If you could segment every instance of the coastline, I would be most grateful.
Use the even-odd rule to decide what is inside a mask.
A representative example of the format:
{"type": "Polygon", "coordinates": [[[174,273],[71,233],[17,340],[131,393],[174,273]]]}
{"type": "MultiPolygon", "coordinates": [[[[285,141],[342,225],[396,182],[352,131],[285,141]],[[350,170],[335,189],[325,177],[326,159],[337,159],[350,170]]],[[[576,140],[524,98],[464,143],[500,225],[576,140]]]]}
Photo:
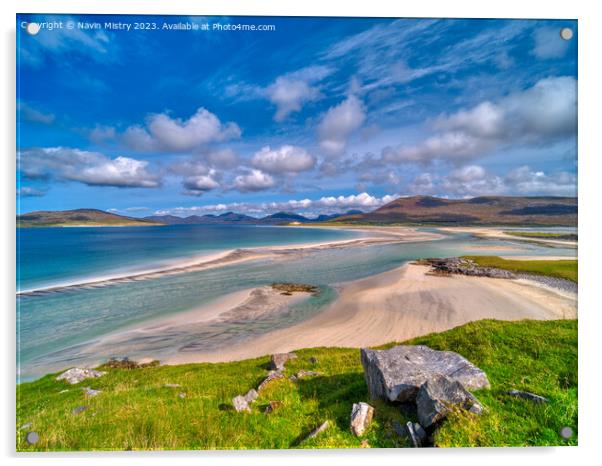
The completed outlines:
{"type": "Polygon", "coordinates": [[[558,246],[569,248],[577,248],[577,241],[569,240],[558,240],[547,238],[534,238],[515,236],[507,234],[505,232],[502,228],[496,227],[441,227],[440,230],[455,233],[468,233],[480,238],[507,240],[530,243],[536,243],[551,246],[551,247],[558,246]]]}
{"type": "Polygon", "coordinates": [[[232,249],[210,254],[205,254],[175,262],[167,266],[120,274],[102,276],[80,281],[71,281],[56,285],[18,291],[16,296],[31,296],[62,291],[77,288],[89,288],[100,287],[118,283],[153,279],[178,274],[199,271],[261,259],[272,259],[285,257],[300,252],[329,249],[368,246],[372,245],[426,241],[431,241],[443,238],[443,236],[434,233],[420,232],[415,228],[407,227],[393,227],[389,229],[381,227],[362,227],[360,228],[339,228],[344,231],[360,231],[369,235],[356,238],[321,242],[316,242],[232,249]]]}
{"type": "Polygon", "coordinates": [[[357,347],[374,346],[394,341],[402,341],[434,332],[444,331],[471,321],[485,319],[512,320],[533,319],[538,320],[571,319],[577,318],[576,295],[555,290],[527,280],[507,280],[482,277],[453,276],[445,277],[428,275],[429,267],[411,264],[405,264],[399,268],[363,279],[339,285],[340,293],[338,299],[323,311],[308,320],[284,329],[273,331],[242,343],[215,351],[180,353],[162,362],[169,364],[177,364],[197,362],[222,362],[246,359],[273,353],[293,351],[300,348],[321,347],[357,347]]]}

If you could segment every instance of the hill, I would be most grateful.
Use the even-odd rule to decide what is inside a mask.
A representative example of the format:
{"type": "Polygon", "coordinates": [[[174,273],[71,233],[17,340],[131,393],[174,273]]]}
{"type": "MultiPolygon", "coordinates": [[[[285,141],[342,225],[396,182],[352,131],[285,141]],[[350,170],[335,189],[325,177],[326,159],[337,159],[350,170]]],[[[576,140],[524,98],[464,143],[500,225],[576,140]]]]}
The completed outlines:
{"type": "MultiPolygon", "coordinates": [[[[416,415],[397,406],[369,401],[358,348],[313,348],[296,351],[298,357],[286,364],[285,378],[273,381],[261,392],[250,413],[237,413],[232,408],[232,398],[256,386],[267,374],[268,357],[234,362],[124,368],[103,366],[104,376],[74,385],[55,380],[57,373],[17,386],[17,451],[184,449],[360,448],[362,441],[349,432],[349,417],[353,402],[366,401],[375,406],[375,419],[364,437],[369,447],[410,447],[409,441],[395,432],[409,420],[416,422],[416,415]],[[308,433],[327,419],[330,427],[314,439],[304,440],[308,433]],[[290,381],[288,376],[302,370],[319,371],[321,375],[290,381]],[[29,445],[24,438],[29,429],[41,436],[35,445],[29,445]],[[267,404],[274,399],[282,404],[271,414],[264,413],[267,404]],[[84,386],[101,391],[95,397],[85,396],[84,386]]],[[[577,445],[576,436],[564,441],[557,432],[566,425],[577,431],[577,320],[508,322],[483,320],[411,340],[406,344],[424,344],[434,349],[458,352],[486,372],[492,389],[475,391],[475,395],[487,409],[480,417],[459,414],[448,418],[436,432],[433,445],[440,447],[577,445]],[[550,402],[540,405],[507,394],[513,389],[531,392],[548,398],[550,402]]]]}
{"type": "Polygon", "coordinates": [[[322,222],[335,219],[347,215],[361,214],[364,212],[357,210],[351,210],[344,213],[325,215],[320,215],[315,218],[309,218],[302,215],[290,212],[279,212],[259,218],[232,212],[228,212],[218,215],[209,214],[201,216],[196,215],[185,217],[181,217],[170,215],[157,215],[144,217],[144,220],[172,225],[179,224],[197,224],[201,225],[220,224],[237,224],[260,225],[286,225],[293,222],[297,223],[322,222]]]}
{"type": "Polygon", "coordinates": [[[54,211],[37,211],[17,216],[17,227],[58,227],[81,226],[152,226],[161,224],[156,222],[119,215],[95,209],[75,209],[77,210],[54,211]]]}
{"type": "Polygon", "coordinates": [[[369,213],[343,216],[330,221],[330,223],[373,224],[438,224],[525,225],[554,225],[577,226],[577,198],[563,197],[518,197],[490,196],[467,199],[446,199],[427,196],[416,196],[399,198],[369,213]]]}

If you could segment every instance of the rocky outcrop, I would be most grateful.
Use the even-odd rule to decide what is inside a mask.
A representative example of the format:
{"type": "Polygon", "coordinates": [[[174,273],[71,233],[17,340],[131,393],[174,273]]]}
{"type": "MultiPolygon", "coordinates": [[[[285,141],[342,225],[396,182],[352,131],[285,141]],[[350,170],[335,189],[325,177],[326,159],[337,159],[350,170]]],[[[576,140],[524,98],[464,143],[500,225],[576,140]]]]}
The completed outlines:
{"type": "Polygon", "coordinates": [[[366,429],[368,428],[372,421],[374,413],[374,408],[368,404],[363,402],[358,403],[354,403],[352,407],[351,415],[350,420],[350,428],[353,434],[359,437],[363,435],[366,429]]]}
{"type": "Polygon", "coordinates": [[[417,395],[416,400],[418,418],[420,423],[424,428],[428,429],[436,425],[447,416],[449,412],[455,409],[464,409],[475,414],[482,414],[483,408],[476,398],[459,382],[440,375],[437,375],[425,382],[420,388],[417,395]]]}
{"type": "Polygon", "coordinates": [[[83,390],[86,395],[90,397],[92,397],[96,396],[102,392],[100,390],[96,390],[89,387],[84,387],[83,390]]]}
{"type": "Polygon", "coordinates": [[[476,276],[507,279],[513,279],[517,277],[513,272],[506,270],[491,267],[479,266],[473,261],[469,259],[455,257],[453,258],[430,258],[419,262],[431,266],[432,272],[442,274],[458,274],[470,276],[476,276]]]}
{"type": "Polygon", "coordinates": [[[274,380],[284,378],[284,375],[279,371],[270,371],[267,376],[259,385],[257,389],[258,392],[260,392],[264,389],[265,389],[268,384],[274,380]]]}
{"type": "Polygon", "coordinates": [[[421,425],[417,423],[413,423],[408,421],[405,427],[408,437],[412,443],[413,447],[418,448],[425,446],[426,438],[427,440],[427,435],[424,429],[421,425]]]}
{"type": "Polygon", "coordinates": [[[329,427],[329,423],[330,422],[326,421],[319,426],[311,431],[308,435],[306,439],[314,438],[324,431],[329,427]]]}
{"type": "Polygon", "coordinates": [[[450,380],[459,382],[468,389],[489,388],[489,382],[485,373],[459,354],[448,351],[437,351],[421,345],[413,346],[400,345],[387,350],[379,350],[361,349],[361,359],[369,394],[372,399],[382,399],[393,402],[415,401],[419,389],[427,381],[438,375],[447,376],[450,380]]]}
{"type": "Polygon", "coordinates": [[[239,395],[232,399],[232,403],[234,408],[237,412],[244,412],[242,411],[251,412],[250,406],[257,398],[259,396],[258,392],[254,389],[250,389],[245,395],[239,395]]]}
{"type": "Polygon", "coordinates": [[[288,361],[291,359],[294,359],[298,356],[294,353],[277,353],[272,355],[269,364],[269,370],[283,371],[286,363],[288,361]]]}
{"type": "Polygon", "coordinates": [[[546,403],[550,401],[542,396],[528,392],[521,391],[517,390],[511,390],[507,392],[509,395],[527,400],[536,403],[546,403]]]}
{"type": "Polygon", "coordinates": [[[95,378],[100,377],[106,374],[106,372],[89,369],[76,368],[72,368],[56,377],[56,381],[64,380],[71,384],[75,384],[79,383],[84,380],[90,378],[95,378]]]}

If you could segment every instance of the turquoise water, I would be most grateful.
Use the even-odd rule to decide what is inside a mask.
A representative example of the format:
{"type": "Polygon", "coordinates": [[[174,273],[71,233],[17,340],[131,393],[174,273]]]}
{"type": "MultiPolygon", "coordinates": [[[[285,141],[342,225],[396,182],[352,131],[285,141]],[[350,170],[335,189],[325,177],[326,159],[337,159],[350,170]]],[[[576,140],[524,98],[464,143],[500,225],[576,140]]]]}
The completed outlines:
{"type": "MultiPolygon", "coordinates": [[[[19,360],[22,379],[26,379],[81,363],[88,363],[111,356],[141,357],[151,352],[154,357],[166,356],[178,351],[218,349],[222,346],[243,341],[261,333],[288,326],[313,316],[336,298],[335,284],[362,278],[395,268],[412,259],[488,253],[482,248],[492,247],[490,254],[548,254],[574,256],[575,250],[559,248],[550,249],[534,244],[477,239],[465,234],[447,234],[442,240],[351,248],[315,250],[280,260],[265,259],[147,280],[121,283],[99,288],[76,288],[54,293],[18,297],[19,360]],[[81,350],[102,336],[156,318],[193,309],[231,293],[267,284],[276,281],[301,282],[320,286],[321,293],[297,303],[285,312],[253,320],[207,325],[179,334],[141,339],[134,348],[117,346],[92,355],[81,350]],[[499,245],[514,247],[514,251],[495,251],[499,245]]],[[[95,228],[26,230],[20,235],[21,289],[40,287],[46,284],[77,280],[82,275],[97,276],[133,267],[145,268],[194,254],[244,247],[306,243],[352,238],[358,233],[327,229],[262,227],[210,227],[186,226],[163,231],[156,228],[95,228]],[[43,252],[38,256],[31,251],[43,252]],[[115,251],[111,245],[116,240],[115,251]]]]}

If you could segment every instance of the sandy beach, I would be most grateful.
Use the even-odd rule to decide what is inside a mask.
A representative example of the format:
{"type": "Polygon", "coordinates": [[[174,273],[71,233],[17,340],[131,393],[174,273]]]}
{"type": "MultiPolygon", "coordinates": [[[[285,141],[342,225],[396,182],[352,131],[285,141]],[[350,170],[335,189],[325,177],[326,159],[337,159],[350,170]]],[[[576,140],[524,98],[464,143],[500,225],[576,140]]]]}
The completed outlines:
{"type": "Polygon", "coordinates": [[[456,276],[442,277],[429,274],[429,267],[410,264],[375,276],[341,285],[339,298],[325,310],[311,319],[288,328],[267,333],[243,344],[232,346],[213,352],[189,352],[179,353],[165,362],[171,364],[190,362],[217,362],[244,359],[277,352],[284,352],[306,347],[329,346],[360,347],[378,345],[393,341],[401,341],[432,332],[442,331],[474,320],[485,319],[517,320],[524,319],[560,319],[577,317],[576,296],[544,287],[536,283],[523,280],[508,280],[478,277],[456,276]]]}
{"type": "Polygon", "coordinates": [[[577,248],[577,241],[565,240],[560,240],[548,238],[533,238],[510,235],[500,228],[490,227],[444,227],[439,230],[455,233],[469,233],[477,237],[489,239],[498,239],[515,241],[537,243],[552,246],[560,246],[570,248],[577,248]]]}

